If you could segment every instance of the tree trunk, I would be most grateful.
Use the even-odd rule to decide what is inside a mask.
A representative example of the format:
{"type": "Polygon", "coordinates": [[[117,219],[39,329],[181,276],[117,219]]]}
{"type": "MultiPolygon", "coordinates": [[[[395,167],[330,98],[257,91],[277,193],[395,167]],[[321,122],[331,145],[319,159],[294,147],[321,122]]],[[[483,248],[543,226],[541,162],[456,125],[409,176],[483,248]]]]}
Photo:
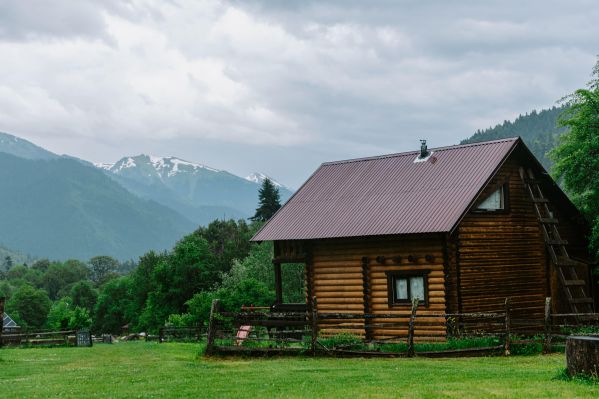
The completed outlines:
{"type": "Polygon", "coordinates": [[[599,337],[581,336],[573,336],[567,338],[566,347],[566,359],[568,372],[570,376],[581,374],[597,377],[599,376],[599,337]]]}

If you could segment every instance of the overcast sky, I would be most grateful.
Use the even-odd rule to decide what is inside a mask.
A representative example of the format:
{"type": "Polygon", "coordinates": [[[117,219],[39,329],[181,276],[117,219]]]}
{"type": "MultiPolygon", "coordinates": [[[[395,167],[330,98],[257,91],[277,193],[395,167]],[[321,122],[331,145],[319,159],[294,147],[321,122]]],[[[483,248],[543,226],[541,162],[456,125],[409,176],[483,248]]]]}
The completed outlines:
{"type": "Polygon", "coordinates": [[[256,170],[297,188],[321,162],[416,149],[420,138],[427,138],[431,146],[455,144],[479,128],[485,128],[534,109],[548,108],[564,95],[585,84],[599,52],[599,5],[595,0],[581,1],[310,1],[295,5],[290,1],[168,1],[0,0],[0,130],[23,137],[52,151],[76,156],[95,162],[113,162],[123,156],[140,154],[173,155],[244,175],[256,170]]]}

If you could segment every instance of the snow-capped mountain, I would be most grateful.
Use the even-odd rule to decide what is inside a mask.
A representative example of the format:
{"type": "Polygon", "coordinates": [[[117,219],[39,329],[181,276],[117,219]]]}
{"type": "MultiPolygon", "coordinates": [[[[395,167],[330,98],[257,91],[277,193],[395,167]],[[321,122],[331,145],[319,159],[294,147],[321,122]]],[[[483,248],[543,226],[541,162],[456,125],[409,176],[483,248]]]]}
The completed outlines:
{"type": "MultiPolygon", "coordinates": [[[[192,162],[175,157],[161,157],[142,154],[142,155],[125,157],[113,164],[96,164],[97,167],[107,170],[121,185],[140,196],[170,207],[200,224],[205,224],[217,218],[245,218],[253,215],[257,205],[258,193],[264,174],[255,174],[256,181],[245,179],[225,171],[210,167],[200,163],[192,162]]],[[[280,187],[281,201],[287,200],[292,193],[289,189],[277,183],[280,187]]]]}
{"type": "Polygon", "coordinates": [[[214,172],[220,172],[220,171],[202,164],[187,161],[174,157],[160,157],[142,154],[134,157],[126,157],[113,164],[106,163],[102,164],[95,164],[99,167],[110,171],[116,174],[127,173],[122,171],[127,169],[138,168],[148,169],[149,167],[153,168],[155,175],[163,179],[169,178],[181,173],[187,173],[196,174],[202,170],[214,172]]]}
{"type": "Polygon", "coordinates": [[[114,165],[114,163],[94,163],[93,165],[98,168],[102,169],[107,170],[109,171],[114,165]]]}
{"type": "Polygon", "coordinates": [[[256,183],[260,185],[261,185],[264,180],[268,178],[276,187],[285,189],[290,190],[290,188],[282,184],[271,177],[267,175],[260,172],[254,172],[244,178],[247,180],[256,183]]]}

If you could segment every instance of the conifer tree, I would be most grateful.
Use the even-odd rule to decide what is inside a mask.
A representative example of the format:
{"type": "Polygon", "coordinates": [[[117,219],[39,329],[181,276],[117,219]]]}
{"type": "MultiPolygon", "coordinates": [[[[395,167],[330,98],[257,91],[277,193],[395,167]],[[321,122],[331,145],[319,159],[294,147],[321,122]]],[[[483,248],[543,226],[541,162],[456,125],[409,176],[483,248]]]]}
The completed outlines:
{"type": "Polygon", "coordinates": [[[254,221],[266,221],[271,218],[274,214],[281,206],[280,201],[279,189],[274,185],[270,179],[265,178],[259,191],[259,205],[254,216],[250,219],[254,221]]]}

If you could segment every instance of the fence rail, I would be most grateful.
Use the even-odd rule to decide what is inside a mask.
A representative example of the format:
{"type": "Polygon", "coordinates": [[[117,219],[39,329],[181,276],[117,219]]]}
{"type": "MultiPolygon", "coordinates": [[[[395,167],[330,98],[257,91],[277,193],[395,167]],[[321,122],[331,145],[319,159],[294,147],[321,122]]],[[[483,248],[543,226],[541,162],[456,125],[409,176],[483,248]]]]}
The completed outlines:
{"type": "Polygon", "coordinates": [[[164,327],[159,329],[159,333],[156,337],[148,335],[146,336],[146,340],[157,339],[159,343],[180,341],[200,341],[206,337],[206,328],[198,326],[196,327],[164,327]]]}
{"type": "Polygon", "coordinates": [[[573,328],[589,327],[599,330],[599,313],[575,314],[551,314],[551,300],[547,297],[544,318],[534,319],[515,318],[510,299],[506,298],[504,309],[499,312],[459,313],[418,313],[418,302],[413,302],[410,311],[383,314],[373,313],[338,313],[317,311],[317,301],[314,297],[310,312],[277,312],[269,313],[257,311],[228,312],[220,311],[218,300],[213,301],[207,337],[207,354],[220,353],[241,353],[261,355],[283,353],[317,353],[344,356],[356,355],[361,356],[468,356],[493,353],[508,355],[512,352],[513,345],[533,344],[541,346],[544,353],[550,352],[554,344],[560,344],[573,328]],[[443,329],[432,329],[442,325],[443,329]],[[376,332],[376,339],[372,338],[376,332]]]}
{"type": "Polygon", "coordinates": [[[51,345],[76,345],[76,330],[51,331],[43,330],[41,331],[17,332],[5,332],[0,337],[0,346],[9,346],[30,345],[34,346],[38,345],[42,346],[51,345]]]}

